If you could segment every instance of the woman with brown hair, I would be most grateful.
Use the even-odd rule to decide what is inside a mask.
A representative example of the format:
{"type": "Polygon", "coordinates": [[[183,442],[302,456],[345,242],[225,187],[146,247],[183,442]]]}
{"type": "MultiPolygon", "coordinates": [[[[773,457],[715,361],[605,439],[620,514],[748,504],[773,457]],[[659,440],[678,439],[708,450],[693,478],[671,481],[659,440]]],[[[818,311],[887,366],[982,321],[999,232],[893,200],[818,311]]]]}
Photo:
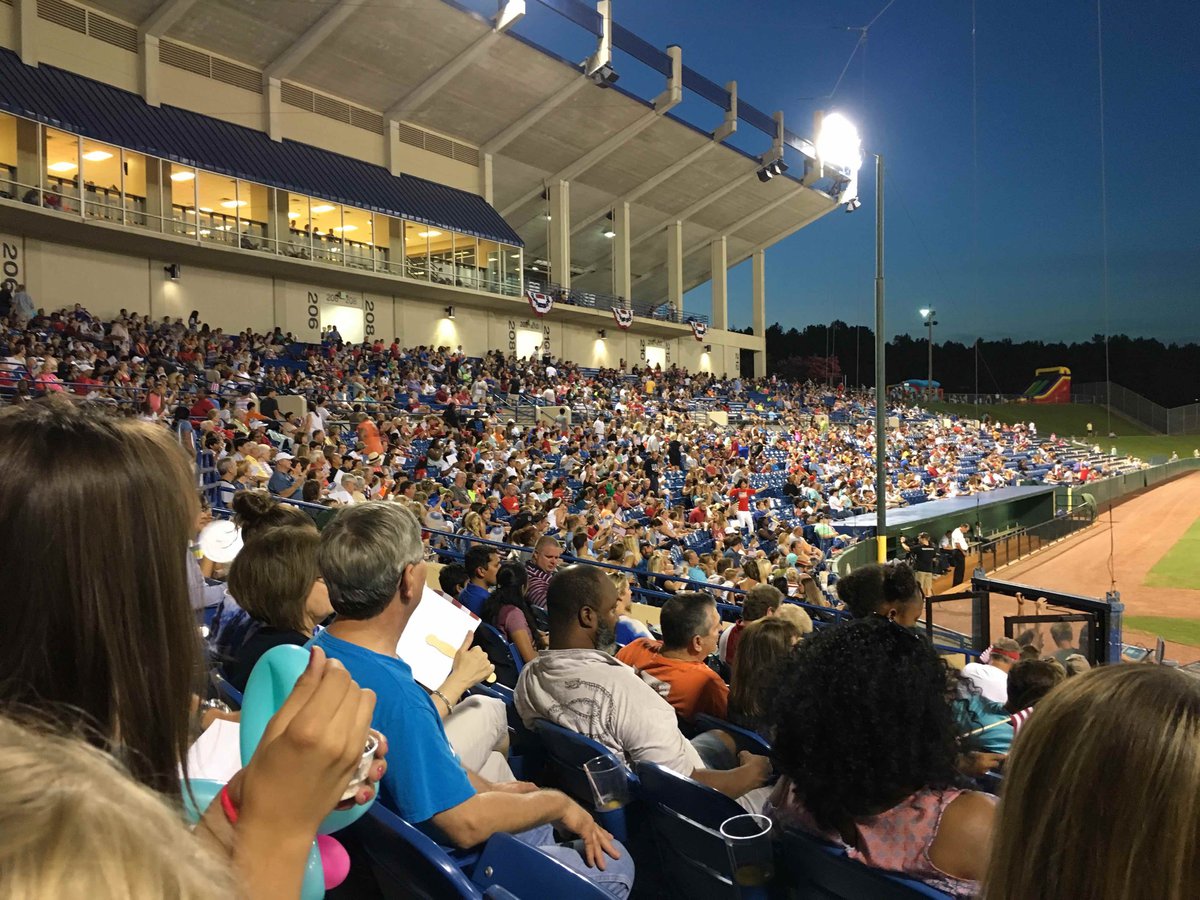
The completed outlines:
{"type": "Polygon", "coordinates": [[[1200,895],[1200,682],[1175,670],[1158,666],[1117,665],[1100,668],[1066,680],[1049,694],[1017,736],[1008,761],[983,896],[990,900],[1048,900],[1069,897],[1109,900],[1143,897],[1159,900],[1189,900],[1200,895]]]}
{"type": "Polygon", "coordinates": [[[769,615],[746,625],[737,646],[730,683],[728,718],[732,723],[757,732],[770,741],[771,729],[768,720],[770,702],[780,670],[794,646],[802,638],[802,632],[794,623],[784,618],[769,615]]]}
{"type": "Polygon", "coordinates": [[[316,527],[309,521],[295,527],[275,527],[259,533],[246,543],[230,567],[228,587],[232,596],[257,625],[237,649],[231,662],[224,667],[226,677],[237,690],[243,691],[255,664],[268,649],[285,644],[302,646],[312,638],[315,627],[334,612],[316,561],[320,539],[316,527]]]}
{"type": "MultiPolygon", "coordinates": [[[[185,553],[198,512],[191,463],[166,429],[55,399],[28,404],[0,416],[0,546],[5,549],[5,626],[14,637],[0,658],[0,706],[67,728],[124,761],[134,780],[157,791],[182,812],[180,772],[186,777],[192,706],[202,669],[195,623],[189,604],[185,553]]],[[[374,706],[374,694],[357,689],[343,668],[330,664],[316,651],[291,696],[270,724],[251,762],[229,782],[228,803],[238,814],[227,816],[217,802],[205,814],[196,835],[231,858],[247,895],[259,897],[297,897],[309,848],[321,820],[334,808],[360,761],[374,706]]],[[[4,829],[5,836],[22,833],[21,825],[4,829]]],[[[355,796],[361,801],[374,792],[371,786],[355,796]]]]}

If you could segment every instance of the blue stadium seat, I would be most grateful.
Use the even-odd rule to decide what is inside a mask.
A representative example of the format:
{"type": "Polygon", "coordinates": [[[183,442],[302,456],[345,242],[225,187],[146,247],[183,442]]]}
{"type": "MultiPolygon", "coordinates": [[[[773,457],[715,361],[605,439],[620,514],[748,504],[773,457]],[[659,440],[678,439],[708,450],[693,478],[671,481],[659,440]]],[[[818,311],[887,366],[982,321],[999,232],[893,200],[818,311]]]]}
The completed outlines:
{"type": "Polygon", "coordinates": [[[743,750],[768,757],[772,755],[772,749],[770,743],[756,732],[743,728],[732,723],[704,713],[697,713],[693,718],[692,722],[698,732],[713,730],[722,730],[731,735],[736,742],[738,751],[743,750]]]}
{"type": "Polygon", "coordinates": [[[950,896],[917,880],[890,875],[849,859],[843,850],[791,830],[783,829],[777,855],[777,877],[787,884],[786,895],[793,900],[911,900],[918,898],[935,898],[939,900],[950,900],[950,896]]]}
{"type": "Polygon", "coordinates": [[[473,864],[471,878],[449,853],[421,831],[377,803],[371,810],[349,829],[353,838],[363,850],[380,892],[385,899],[421,897],[430,900],[477,900],[484,897],[569,897],[584,900],[611,900],[611,895],[556,860],[508,834],[498,833],[490,838],[473,864]]]}
{"type": "Polygon", "coordinates": [[[739,897],[733,882],[727,851],[719,829],[723,821],[746,812],[736,802],[713,789],[657,764],[642,761],[637,766],[642,801],[645,805],[655,846],[659,851],[661,875],[664,881],[675,888],[677,895],[718,900],[739,897]]]}
{"type": "MultiPolygon", "coordinates": [[[[597,741],[539,718],[534,724],[534,730],[546,751],[548,759],[548,773],[555,784],[587,808],[592,809],[595,805],[592,791],[583,767],[585,763],[598,757],[604,757],[623,767],[626,763],[597,741]]],[[[596,811],[595,816],[598,822],[623,843],[628,840],[628,827],[626,819],[626,808],[608,811],[596,811]]],[[[633,773],[629,771],[629,796],[635,799],[638,794],[638,781],[633,773]]]]}

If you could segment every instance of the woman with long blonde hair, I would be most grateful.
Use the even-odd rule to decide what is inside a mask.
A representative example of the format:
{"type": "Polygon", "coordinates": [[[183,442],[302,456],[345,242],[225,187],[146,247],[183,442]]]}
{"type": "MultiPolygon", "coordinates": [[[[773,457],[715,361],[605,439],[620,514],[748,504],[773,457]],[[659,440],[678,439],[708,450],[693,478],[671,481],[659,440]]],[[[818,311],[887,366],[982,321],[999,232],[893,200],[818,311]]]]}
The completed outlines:
{"type": "Polygon", "coordinates": [[[1034,714],[1019,733],[1009,757],[983,894],[989,900],[1049,900],[1066,897],[1113,900],[1141,897],[1163,900],[1190,900],[1200,894],[1200,682],[1171,668],[1114,664],[1068,679],[1037,705],[1034,714]]]}

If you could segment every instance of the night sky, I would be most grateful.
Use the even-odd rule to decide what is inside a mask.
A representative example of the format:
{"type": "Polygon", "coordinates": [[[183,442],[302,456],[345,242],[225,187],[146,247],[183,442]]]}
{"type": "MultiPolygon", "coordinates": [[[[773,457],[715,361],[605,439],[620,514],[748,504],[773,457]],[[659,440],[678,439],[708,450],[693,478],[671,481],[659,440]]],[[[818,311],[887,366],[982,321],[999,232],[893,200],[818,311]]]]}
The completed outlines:
{"type": "MultiPolygon", "coordinates": [[[[976,2],[978,144],[972,140],[971,0],[896,0],[874,23],[831,100],[829,96],[865,25],[887,5],[887,0],[850,0],[821,4],[796,0],[614,0],[614,19],[658,47],[679,43],[685,63],[719,84],[736,78],[742,99],[769,113],[781,108],[790,129],[809,138],[814,109],[839,109],[859,124],[867,151],[882,152],[887,162],[887,333],[923,333],[918,308],[933,305],[938,311],[938,339],[1086,340],[1104,330],[1101,224],[1100,115],[1096,2],[976,2]]],[[[1183,0],[1103,0],[1111,332],[1200,342],[1200,179],[1195,158],[1200,136],[1200,12],[1183,0]]],[[[851,323],[873,323],[874,179],[869,158],[861,180],[863,208],[853,215],[834,212],[767,251],[768,320],[798,327],[836,317],[851,323]]],[[[595,40],[536,0],[517,30],[568,59],[584,59],[595,40]]],[[[618,53],[615,63],[623,87],[647,98],[661,90],[661,77],[618,53]]],[[[730,272],[730,316],[734,326],[750,325],[750,262],[730,272]]],[[[721,120],[718,109],[690,94],[676,113],[709,131],[721,120]]],[[[770,140],[742,123],[734,144],[760,154],[770,140]]],[[[686,308],[707,313],[711,294],[706,284],[687,294],[686,308]]]]}

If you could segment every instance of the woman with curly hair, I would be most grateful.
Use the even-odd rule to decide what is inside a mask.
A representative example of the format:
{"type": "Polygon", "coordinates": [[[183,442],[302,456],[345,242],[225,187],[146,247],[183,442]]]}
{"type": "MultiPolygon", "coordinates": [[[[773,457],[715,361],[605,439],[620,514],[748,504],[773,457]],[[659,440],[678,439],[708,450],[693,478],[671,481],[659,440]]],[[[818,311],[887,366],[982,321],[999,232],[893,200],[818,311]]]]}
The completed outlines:
{"type": "Polygon", "coordinates": [[[894,621],[907,628],[913,628],[924,611],[924,597],[911,566],[902,561],[894,561],[881,565],[874,564],[859,567],[837,581],[836,590],[839,598],[855,618],[880,617],[894,621]]]}
{"type": "Polygon", "coordinates": [[[797,647],[777,682],[772,714],[776,761],[783,774],[767,808],[776,822],[844,847],[850,857],[877,868],[922,881],[958,897],[974,897],[983,874],[994,814],[993,797],[961,788],[956,763],[955,677],[933,648],[897,623],[877,615],[818,632],[797,647]]]}

